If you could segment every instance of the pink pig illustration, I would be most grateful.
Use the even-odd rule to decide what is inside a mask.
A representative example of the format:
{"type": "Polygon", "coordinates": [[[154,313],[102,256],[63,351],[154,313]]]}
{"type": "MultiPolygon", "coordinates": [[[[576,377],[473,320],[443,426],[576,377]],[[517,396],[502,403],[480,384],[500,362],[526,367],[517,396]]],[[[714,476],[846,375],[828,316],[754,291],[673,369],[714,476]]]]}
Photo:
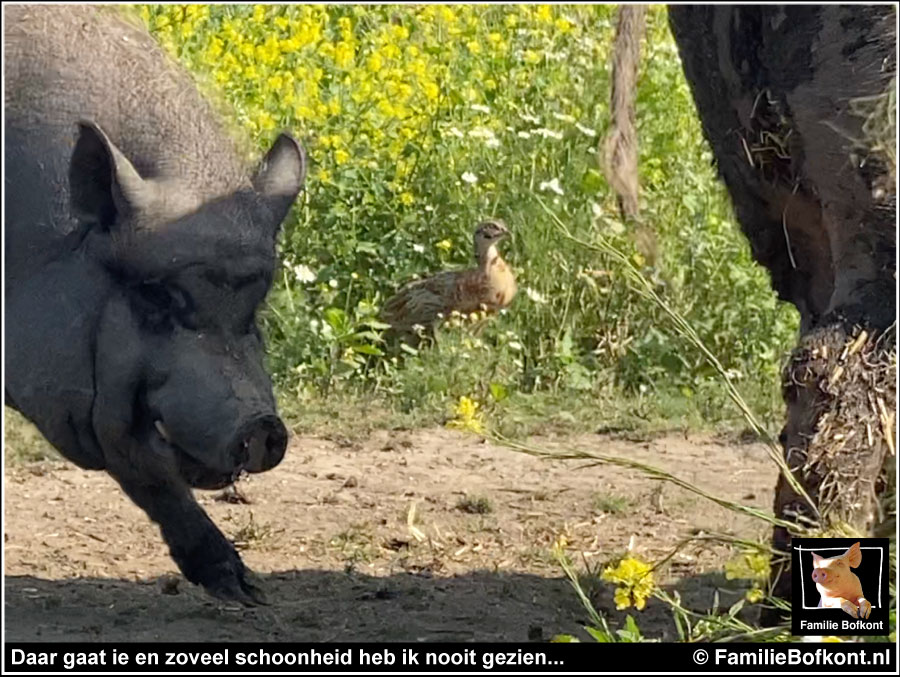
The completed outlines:
{"type": "Polygon", "coordinates": [[[850,570],[859,566],[862,556],[859,541],[840,556],[825,558],[817,554],[812,554],[814,568],[812,574],[812,578],[821,595],[819,608],[840,608],[854,618],[868,618],[871,612],[871,604],[864,598],[859,578],[850,570]]]}

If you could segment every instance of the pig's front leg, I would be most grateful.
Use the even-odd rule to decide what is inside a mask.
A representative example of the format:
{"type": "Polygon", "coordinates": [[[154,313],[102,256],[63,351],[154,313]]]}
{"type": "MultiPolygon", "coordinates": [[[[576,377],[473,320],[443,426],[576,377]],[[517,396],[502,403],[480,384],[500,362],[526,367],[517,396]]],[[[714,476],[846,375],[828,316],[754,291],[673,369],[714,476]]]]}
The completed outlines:
{"type": "Polygon", "coordinates": [[[861,618],[866,619],[870,616],[871,612],[871,605],[864,597],[860,596],[857,600],[858,608],[858,617],[861,618]]]}
{"type": "Polygon", "coordinates": [[[859,609],[856,604],[849,600],[844,598],[836,598],[840,603],[840,607],[853,618],[857,618],[859,609]]]}

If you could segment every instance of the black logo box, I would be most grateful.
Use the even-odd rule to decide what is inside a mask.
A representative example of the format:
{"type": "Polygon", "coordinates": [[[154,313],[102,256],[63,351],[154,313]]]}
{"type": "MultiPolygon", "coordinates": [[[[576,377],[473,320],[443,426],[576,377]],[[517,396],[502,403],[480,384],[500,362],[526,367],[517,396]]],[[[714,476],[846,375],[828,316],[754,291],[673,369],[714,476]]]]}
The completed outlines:
{"type": "Polygon", "coordinates": [[[889,538],[794,538],[791,545],[792,571],[792,633],[796,635],[885,636],[890,633],[889,620],[890,592],[889,587],[890,556],[889,538]],[[862,557],[859,567],[851,570],[860,580],[864,597],[873,605],[868,619],[855,619],[840,608],[819,608],[820,594],[812,577],[814,553],[826,558],[841,556],[851,545],[860,542],[862,557]]]}

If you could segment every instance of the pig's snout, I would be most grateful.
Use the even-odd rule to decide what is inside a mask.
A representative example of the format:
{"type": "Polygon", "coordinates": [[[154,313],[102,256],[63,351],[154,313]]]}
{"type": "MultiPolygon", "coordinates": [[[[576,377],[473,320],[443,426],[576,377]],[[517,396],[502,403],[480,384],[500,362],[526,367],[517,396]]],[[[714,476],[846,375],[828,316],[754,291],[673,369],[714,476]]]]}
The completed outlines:
{"type": "Polygon", "coordinates": [[[234,460],[235,467],[244,469],[252,473],[260,472],[273,468],[282,460],[286,449],[288,434],[283,424],[277,416],[271,415],[262,415],[247,422],[240,428],[231,447],[234,460]]]}
{"type": "Polygon", "coordinates": [[[825,570],[815,569],[812,574],[813,581],[817,583],[823,585],[827,584],[829,578],[828,574],[825,570]]]}

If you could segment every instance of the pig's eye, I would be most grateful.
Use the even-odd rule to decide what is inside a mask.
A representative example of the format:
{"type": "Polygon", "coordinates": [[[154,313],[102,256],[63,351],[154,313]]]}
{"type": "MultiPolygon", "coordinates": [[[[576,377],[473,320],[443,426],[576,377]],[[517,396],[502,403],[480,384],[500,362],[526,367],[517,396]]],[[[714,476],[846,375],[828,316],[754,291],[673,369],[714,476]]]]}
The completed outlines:
{"type": "Polygon", "coordinates": [[[149,305],[161,310],[165,310],[170,306],[172,298],[165,286],[159,282],[145,282],[138,286],[138,292],[142,301],[149,305]]]}
{"type": "Polygon", "coordinates": [[[158,329],[171,329],[174,320],[189,329],[194,328],[194,305],[191,298],[185,291],[174,285],[164,283],[160,281],[149,281],[138,285],[137,290],[140,303],[140,312],[143,319],[150,325],[158,329]]]}

